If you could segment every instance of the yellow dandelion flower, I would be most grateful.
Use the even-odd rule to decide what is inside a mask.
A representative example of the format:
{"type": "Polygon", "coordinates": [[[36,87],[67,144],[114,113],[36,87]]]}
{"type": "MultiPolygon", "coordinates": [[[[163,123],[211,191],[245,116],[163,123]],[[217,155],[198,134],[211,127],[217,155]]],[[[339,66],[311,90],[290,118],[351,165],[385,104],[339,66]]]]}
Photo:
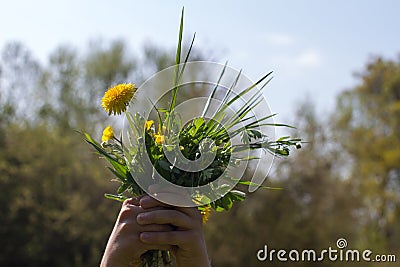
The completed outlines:
{"type": "Polygon", "coordinates": [[[164,133],[164,135],[167,129],[167,127],[163,125],[161,129],[160,125],[159,124],[158,130],[158,134],[164,133]]]}
{"type": "Polygon", "coordinates": [[[134,84],[130,83],[129,84],[123,83],[109,88],[104,95],[101,101],[102,103],[101,105],[110,116],[113,112],[114,115],[119,114],[126,111],[126,107],[127,107],[131,99],[134,95],[137,89],[134,84]]]}
{"type": "Polygon", "coordinates": [[[201,210],[202,220],[203,224],[207,222],[209,218],[211,211],[211,207],[209,206],[205,206],[203,210],[201,210]]]}
{"type": "Polygon", "coordinates": [[[102,141],[105,142],[113,138],[114,137],[113,128],[111,126],[107,126],[104,130],[103,132],[102,141]]]}
{"type": "Polygon", "coordinates": [[[149,120],[145,122],[145,130],[148,131],[149,131],[152,126],[154,123],[154,121],[153,120],[149,120]]]}
{"type": "Polygon", "coordinates": [[[154,135],[155,141],[157,144],[161,144],[164,143],[165,139],[164,135],[156,134],[154,135]]]}

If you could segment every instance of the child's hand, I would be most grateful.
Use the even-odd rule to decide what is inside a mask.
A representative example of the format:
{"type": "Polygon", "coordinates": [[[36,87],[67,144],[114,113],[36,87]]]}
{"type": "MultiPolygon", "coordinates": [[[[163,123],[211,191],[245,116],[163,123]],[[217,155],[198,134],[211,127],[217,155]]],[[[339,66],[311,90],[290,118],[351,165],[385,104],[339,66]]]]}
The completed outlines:
{"type": "Polygon", "coordinates": [[[101,267],[111,266],[116,267],[139,266],[140,260],[140,256],[148,250],[171,250],[173,246],[160,244],[152,244],[141,242],[139,235],[143,232],[149,233],[156,232],[166,232],[174,230],[170,225],[164,224],[156,224],[152,223],[146,224],[137,224],[137,215],[144,212],[151,212],[157,210],[165,209],[166,208],[153,206],[152,208],[144,210],[143,208],[139,206],[139,198],[133,198],[125,201],[123,204],[115,225],[107,244],[101,264],[101,267]]]}
{"type": "MultiPolygon", "coordinates": [[[[200,266],[202,267],[210,265],[203,233],[202,221],[202,217],[197,207],[186,208],[180,207],[173,207],[158,201],[148,196],[145,196],[140,199],[140,206],[146,211],[138,214],[137,219],[138,224],[142,226],[159,225],[173,226],[176,230],[172,231],[143,231],[140,235],[140,240],[145,244],[150,246],[170,248],[170,251],[176,256],[177,265],[182,267],[189,266],[193,267],[200,266]],[[156,209],[156,208],[164,207],[164,209],[156,209]]],[[[164,194],[172,194],[170,193],[161,193],[164,194]]]]}

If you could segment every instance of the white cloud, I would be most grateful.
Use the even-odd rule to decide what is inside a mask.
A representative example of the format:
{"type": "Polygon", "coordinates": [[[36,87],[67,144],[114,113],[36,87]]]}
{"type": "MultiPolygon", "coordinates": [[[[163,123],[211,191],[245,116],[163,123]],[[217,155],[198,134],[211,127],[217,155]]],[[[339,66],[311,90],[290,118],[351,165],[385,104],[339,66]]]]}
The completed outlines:
{"type": "Polygon", "coordinates": [[[270,34],[266,36],[266,41],[272,44],[282,46],[287,46],[293,44],[294,42],[293,38],[291,36],[283,34],[270,34]]]}
{"type": "Polygon", "coordinates": [[[300,66],[303,67],[317,67],[321,65],[322,59],[322,58],[319,52],[315,50],[308,50],[297,56],[296,60],[295,58],[295,63],[300,66]]]}
{"type": "Polygon", "coordinates": [[[280,33],[258,32],[252,36],[252,39],[257,42],[264,43],[276,46],[286,46],[293,45],[294,43],[294,39],[289,35],[281,33],[280,33]]]}

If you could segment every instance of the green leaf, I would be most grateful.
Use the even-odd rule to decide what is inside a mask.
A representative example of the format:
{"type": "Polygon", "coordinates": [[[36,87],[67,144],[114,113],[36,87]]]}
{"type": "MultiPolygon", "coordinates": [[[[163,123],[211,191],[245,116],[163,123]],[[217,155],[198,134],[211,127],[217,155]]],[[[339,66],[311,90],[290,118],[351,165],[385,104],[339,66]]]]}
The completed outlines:
{"type": "Polygon", "coordinates": [[[169,110],[171,113],[174,108],[175,108],[177,93],[178,89],[179,71],[181,59],[182,41],[183,32],[184,14],[184,6],[182,9],[180,22],[180,26],[178,39],[178,43],[176,53],[175,64],[175,71],[174,86],[175,86],[172,92],[172,98],[169,110]]]}
{"type": "Polygon", "coordinates": [[[246,196],[247,195],[243,192],[238,190],[233,190],[228,193],[231,195],[231,199],[235,201],[241,201],[245,200],[246,196]]]}
{"type": "Polygon", "coordinates": [[[129,171],[127,166],[122,164],[117,161],[113,159],[109,159],[108,161],[109,161],[112,166],[113,166],[116,171],[125,177],[128,177],[126,176],[129,171]]]}
{"type": "Polygon", "coordinates": [[[260,184],[255,183],[250,181],[242,181],[242,180],[237,183],[250,186],[255,186],[260,187],[265,189],[278,190],[282,190],[282,188],[272,187],[264,186],[260,184]]]}
{"type": "Polygon", "coordinates": [[[125,173],[120,173],[113,169],[107,166],[108,169],[118,178],[123,182],[127,181],[127,178],[125,173]]]}
{"type": "Polygon", "coordinates": [[[167,171],[171,171],[170,165],[171,166],[169,162],[165,160],[160,160],[157,162],[159,166],[163,169],[167,171]]]}
{"type": "Polygon", "coordinates": [[[110,154],[103,149],[100,144],[95,141],[89,134],[85,133],[84,134],[86,138],[85,141],[89,143],[91,145],[97,150],[99,154],[104,156],[106,159],[115,161],[115,158],[111,156],[110,155],[110,154]]]}
{"type": "Polygon", "coordinates": [[[201,117],[204,117],[208,110],[209,106],[211,102],[211,99],[215,97],[214,96],[219,86],[221,80],[225,72],[228,62],[226,62],[222,70],[215,87],[214,88],[212,92],[209,96],[206,103],[202,113],[201,117]]]}
{"type": "Polygon", "coordinates": [[[115,200],[120,202],[124,202],[127,198],[128,200],[128,197],[120,195],[108,194],[104,194],[104,196],[108,199],[115,200]]]}
{"type": "Polygon", "coordinates": [[[128,183],[124,183],[118,188],[117,192],[119,195],[126,191],[129,187],[129,184],[128,183]]]}
{"type": "Polygon", "coordinates": [[[232,208],[233,204],[233,202],[231,198],[231,196],[229,193],[227,194],[221,199],[222,201],[222,205],[225,210],[228,210],[232,208]]]}
{"type": "Polygon", "coordinates": [[[281,137],[278,139],[276,140],[278,141],[282,141],[290,138],[290,136],[285,136],[281,137]]]}
{"type": "MultiPolygon", "coordinates": [[[[181,53],[182,45],[183,28],[184,20],[184,7],[182,7],[180,22],[179,34],[178,41],[177,49],[176,54],[176,59],[175,64],[178,65],[180,64],[181,53]]],[[[175,80],[177,83],[178,75],[178,70],[180,69],[176,69],[176,80],[175,80]]]]}
{"type": "Polygon", "coordinates": [[[261,159],[259,158],[261,157],[255,156],[249,155],[251,156],[247,156],[243,158],[238,159],[241,161],[248,161],[257,159],[261,159]]]}
{"type": "Polygon", "coordinates": [[[196,35],[196,33],[194,33],[192,40],[187,53],[185,58],[184,63],[180,72],[178,83],[180,83],[182,79],[183,74],[186,66],[187,61],[188,63],[189,58],[194,42],[196,35]]]}
{"type": "Polygon", "coordinates": [[[215,200],[216,201],[210,203],[210,205],[215,211],[220,212],[221,212],[225,210],[222,204],[222,200],[220,199],[219,199],[215,200]]]}

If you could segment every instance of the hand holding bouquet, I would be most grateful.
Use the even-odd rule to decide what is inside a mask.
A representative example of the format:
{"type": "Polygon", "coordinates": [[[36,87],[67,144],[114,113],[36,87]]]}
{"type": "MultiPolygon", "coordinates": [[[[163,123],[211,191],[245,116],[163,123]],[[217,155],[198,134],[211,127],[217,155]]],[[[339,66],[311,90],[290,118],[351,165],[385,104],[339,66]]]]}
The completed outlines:
{"type": "MultiPolygon", "coordinates": [[[[197,207],[203,216],[203,223],[207,220],[210,209],[218,211],[229,210],[235,201],[245,200],[245,193],[238,189],[238,184],[246,185],[254,189],[260,186],[265,177],[255,177],[250,181],[247,176],[250,161],[261,163],[266,156],[288,156],[290,147],[300,148],[300,140],[283,137],[276,140],[271,139],[268,128],[276,126],[291,126],[273,123],[272,118],[275,114],[265,114],[268,106],[261,92],[270,79],[271,72],[254,83],[245,79],[243,74],[224,65],[208,62],[188,62],[193,40],[185,57],[181,61],[182,47],[183,17],[182,13],[176,57],[176,65],[157,74],[139,87],[131,83],[119,84],[108,89],[102,100],[102,106],[109,115],[125,115],[124,128],[121,135],[117,138],[112,127],[108,126],[104,130],[101,143],[94,140],[89,134],[85,134],[86,139],[111,165],[110,170],[121,184],[116,194],[105,194],[108,198],[123,201],[131,196],[150,195],[161,202],[178,207],[197,207]],[[208,86],[209,95],[181,102],[179,92],[199,83],[208,86]],[[209,77],[200,81],[193,77],[200,73],[206,73],[209,77]],[[161,99],[156,97],[152,92],[163,92],[161,99]],[[168,98],[167,104],[161,107],[162,99],[168,98]],[[201,112],[190,114],[200,106],[201,112]]],[[[150,251],[142,256],[142,266],[157,266],[168,263],[168,252],[150,251]]],[[[258,170],[270,167],[257,164],[258,170]]]]}

